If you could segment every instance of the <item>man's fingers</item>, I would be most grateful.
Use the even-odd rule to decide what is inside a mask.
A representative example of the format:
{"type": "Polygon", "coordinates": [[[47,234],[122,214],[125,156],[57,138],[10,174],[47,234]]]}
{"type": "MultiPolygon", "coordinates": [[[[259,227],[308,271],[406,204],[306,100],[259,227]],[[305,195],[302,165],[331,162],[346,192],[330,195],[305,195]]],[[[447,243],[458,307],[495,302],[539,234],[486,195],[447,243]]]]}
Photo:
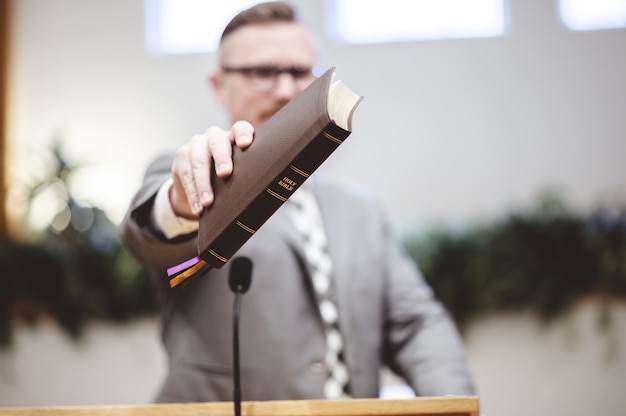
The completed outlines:
{"type": "Polygon", "coordinates": [[[190,145],[189,143],[178,149],[172,167],[173,186],[170,192],[170,200],[173,209],[176,214],[183,217],[188,217],[192,215],[198,215],[201,210],[198,193],[196,188],[190,163],[190,145]]]}
{"type": "Polygon", "coordinates": [[[221,177],[225,177],[231,174],[233,166],[232,161],[232,143],[229,136],[229,132],[213,127],[207,130],[204,135],[207,141],[209,155],[214,161],[216,174],[221,177]]]}
{"type": "Polygon", "coordinates": [[[170,196],[170,200],[176,214],[180,216],[199,216],[204,208],[212,204],[214,199],[214,195],[211,183],[211,171],[214,164],[217,176],[226,177],[231,174],[233,169],[232,154],[232,143],[243,149],[249,146],[253,139],[254,129],[250,123],[243,121],[238,121],[227,131],[214,126],[210,128],[203,134],[194,136],[190,141],[179,149],[172,166],[172,173],[174,184],[170,196]]]}
{"type": "Polygon", "coordinates": [[[243,149],[247,147],[252,143],[254,131],[253,126],[249,122],[245,121],[236,121],[231,128],[231,136],[234,142],[238,147],[243,149]]]}
{"type": "Polygon", "coordinates": [[[187,192],[187,187],[186,190],[192,211],[197,215],[202,211],[202,207],[210,205],[213,201],[213,193],[210,180],[211,164],[211,155],[207,143],[209,138],[204,135],[193,136],[190,142],[189,164],[192,172],[193,188],[192,193],[187,192]]]}

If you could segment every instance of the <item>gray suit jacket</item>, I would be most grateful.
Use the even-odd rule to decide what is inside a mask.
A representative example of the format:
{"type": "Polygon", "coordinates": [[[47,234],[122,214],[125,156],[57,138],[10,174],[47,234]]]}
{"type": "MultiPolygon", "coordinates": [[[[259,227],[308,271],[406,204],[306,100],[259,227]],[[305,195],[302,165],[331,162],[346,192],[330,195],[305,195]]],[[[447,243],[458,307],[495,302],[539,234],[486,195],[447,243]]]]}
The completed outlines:
{"type": "MultiPolygon", "coordinates": [[[[350,388],[352,397],[377,397],[379,390],[379,369],[385,364],[407,380],[418,395],[474,394],[473,383],[461,339],[447,312],[436,300],[417,269],[394,236],[380,206],[369,193],[317,177],[310,180],[322,211],[334,264],[334,274],[341,329],[345,340],[345,356],[351,377],[350,388]]],[[[301,250],[299,236],[292,229],[286,212],[289,200],[238,252],[253,259],[253,274],[251,288],[242,298],[240,331],[242,400],[323,399],[325,336],[301,250]]],[[[170,174],[172,155],[165,155],[152,163],[121,227],[122,237],[129,249],[152,273],[160,295],[161,309],[162,339],[169,357],[169,372],[156,401],[220,401],[232,399],[232,331],[233,295],[228,286],[229,264],[220,269],[211,271],[189,283],[170,289],[165,269],[197,255],[195,234],[168,241],[150,227],[148,217],[157,189],[170,174]]]]}

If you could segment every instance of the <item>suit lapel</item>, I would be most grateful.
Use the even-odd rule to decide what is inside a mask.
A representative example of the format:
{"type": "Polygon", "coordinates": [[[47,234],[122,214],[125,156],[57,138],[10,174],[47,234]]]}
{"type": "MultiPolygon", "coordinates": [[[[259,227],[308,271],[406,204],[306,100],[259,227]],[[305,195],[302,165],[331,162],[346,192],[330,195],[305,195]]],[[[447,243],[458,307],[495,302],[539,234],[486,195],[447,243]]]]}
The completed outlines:
{"type": "Polygon", "coordinates": [[[293,208],[289,200],[276,212],[276,229],[277,231],[285,241],[288,246],[302,259],[304,259],[303,246],[303,237],[299,233],[295,231],[290,214],[290,210],[293,208]]]}

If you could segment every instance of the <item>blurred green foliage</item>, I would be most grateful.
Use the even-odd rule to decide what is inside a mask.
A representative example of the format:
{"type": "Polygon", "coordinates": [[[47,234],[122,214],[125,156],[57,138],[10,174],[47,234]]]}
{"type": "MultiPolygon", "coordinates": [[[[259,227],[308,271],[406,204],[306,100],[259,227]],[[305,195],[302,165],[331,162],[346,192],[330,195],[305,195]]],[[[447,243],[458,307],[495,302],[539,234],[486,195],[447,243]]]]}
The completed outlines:
{"type": "Polygon", "coordinates": [[[475,318],[500,311],[531,311],[545,324],[564,314],[581,298],[595,296],[605,301],[626,296],[626,210],[614,208],[598,208],[586,216],[569,214],[561,199],[554,195],[543,196],[536,208],[530,212],[513,214],[500,221],[484,226],[477,226],[458,231],[440,229],[421,236],[406,236],[405,243],[408,251],[418,264],[436,294],[448,308],[462,330],[475,318]]]}
{"type": "MultiPolygon", "coordinates": [[[[54,161],[48,175],[30,188],[30,200],[51,187],[63,190],[59,193],[63,203],[49,227],[40,235],[17,241],[0,236],[0,347],[10,345],[12,340],[12,327],[18,320],[33,324],[43,318],[53,318],[71,336],[78,337],[86,322],[97,319],[123,323],[138,317],[153,314],[156,310],[155,292],[147,273],[125,249],[119,238],[117,227],[106,215],[103,210],[77,202],[69,190],[68,179],[75,169],[67,164],[57,146],[52,151],[54,161]]],[[[50,204],[50,210],[56,210],[57,202],[50,204]]]]}

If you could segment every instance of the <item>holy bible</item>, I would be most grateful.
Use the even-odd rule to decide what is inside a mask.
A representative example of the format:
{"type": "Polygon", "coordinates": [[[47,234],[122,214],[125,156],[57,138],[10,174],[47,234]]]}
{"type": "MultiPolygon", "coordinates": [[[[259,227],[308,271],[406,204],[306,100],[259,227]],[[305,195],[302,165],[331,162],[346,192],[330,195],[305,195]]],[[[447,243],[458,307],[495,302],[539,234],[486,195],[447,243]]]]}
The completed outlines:
{"type": "Polygon", "coordinates": [[[212,184],[215,196],[213,204],[205,209],[200,217],[198,236],[198,257],[168,270],[170,286],[174,287],[204,267],[221,268],[239,249],[334,151],[350,135],[353,114],[363,97],[358,95],[340,80],[334,80],[334,68],[328,70],[256,130],[252,144],[244,150],[233,147],[233,172],[228,178],[219,178],[213,171],[212,184]]]}

